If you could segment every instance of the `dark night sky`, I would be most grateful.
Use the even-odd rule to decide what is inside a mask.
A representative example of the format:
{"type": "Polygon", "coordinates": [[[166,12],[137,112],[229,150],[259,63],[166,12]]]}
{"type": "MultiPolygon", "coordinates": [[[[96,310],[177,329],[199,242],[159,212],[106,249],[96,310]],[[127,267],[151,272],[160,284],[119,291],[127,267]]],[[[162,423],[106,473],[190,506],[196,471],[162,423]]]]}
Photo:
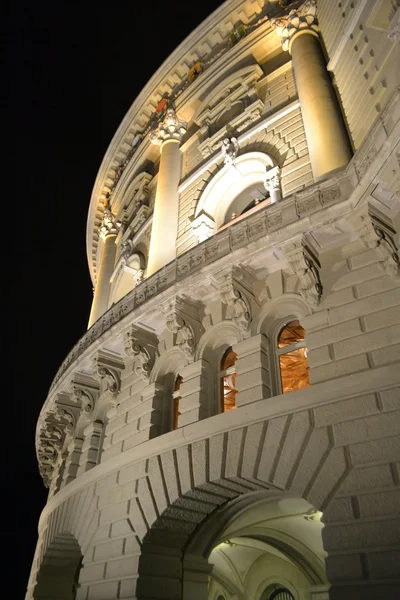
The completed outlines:
{"type": "Polygon", "coordinates": [[[92,295],[85,245],[86,221],[91,192],[100,163],[115,131],[138,93],[159,66],[184,38],[222,2],[217,0],[203,0],[195,3],[171,1],[101,3],[88,0],[78,3],[31,0],[10,0],[5,4],[7,84],[3,89],[9,143],[6,148],[10,166],[2,177],[11,182],[5,203],[8,209],[2,225],[9,235],[9,241],[2,246],[7,272],[7,298],[9,305],[3,315],[10,341],[6,345],[7,367],[2,373],[8,389],[3,398],[3,429],[7,438],[3,446],[2,503],[15,520],[3,514],[2,548],[10,563],[7,579],[13,585],[7,597],[23,599],[36,542],[38,517],[46,501],[46,492],[38,472],[34,448],[34,433],[38,415],[56,371],[71,348],[86,330],[92,295]]]}

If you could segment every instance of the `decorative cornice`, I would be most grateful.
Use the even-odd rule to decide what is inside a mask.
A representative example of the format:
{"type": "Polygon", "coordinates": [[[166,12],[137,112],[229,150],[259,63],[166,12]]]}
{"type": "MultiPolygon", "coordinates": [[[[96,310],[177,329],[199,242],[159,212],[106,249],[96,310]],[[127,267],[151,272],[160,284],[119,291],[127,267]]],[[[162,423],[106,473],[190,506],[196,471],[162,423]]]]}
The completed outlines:
{"type": "Polygon", "coordinates": [[[166,112],[164,119],[158,123],[157,127],[150,133],[150,139],[153,144],[160,145],[167,141],[174,140],[181,142],[186,132],[187,123],[179,119],[174,109],[169,107],[166,112]]]}
{"type": "Polygon", "coordinates": [[[309,33],[313,35],[318,36],[319,29],[316,14],[317,5],[316,0],[306,0],[301,6],[296,9],[291,10],[287,16],[271,19],[271,24],[281,39],[282,46],[285,51],[290,51],[291,45],[295,36],[299,33],[309,33]]]}

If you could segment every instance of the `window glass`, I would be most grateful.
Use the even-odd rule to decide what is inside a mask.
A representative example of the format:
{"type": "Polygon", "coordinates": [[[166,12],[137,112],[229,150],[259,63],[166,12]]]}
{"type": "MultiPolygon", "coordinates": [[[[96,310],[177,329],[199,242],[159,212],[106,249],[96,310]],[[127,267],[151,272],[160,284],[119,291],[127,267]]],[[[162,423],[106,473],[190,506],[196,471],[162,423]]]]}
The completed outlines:
{"type": "Polygon", "coordinates": [[[278,340],[278,355],[282,388],[282,393],[286,393],[310,386],[309,373],[309,368],[307,358],[307,349],[304,342],[305,332],[297,319],[287,324],[281,331],[278,340]]]}
{"type": "Polygon", "coordinates": [[[236,376],[235,365],[237,356],[230,346],[225,353],[221,361],[221,370],[220,374],[221,390],[221,395],[222,411],[225,412],[236,409],[236,395],[237,391],[236,386],[236,376]]]}

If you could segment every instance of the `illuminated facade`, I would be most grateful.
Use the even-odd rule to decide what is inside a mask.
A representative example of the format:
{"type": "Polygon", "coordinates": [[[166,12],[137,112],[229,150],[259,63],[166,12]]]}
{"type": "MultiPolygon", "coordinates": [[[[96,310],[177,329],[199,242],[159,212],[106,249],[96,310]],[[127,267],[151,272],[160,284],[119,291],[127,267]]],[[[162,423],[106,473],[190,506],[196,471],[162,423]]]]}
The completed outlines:
{"type": "Polygon", "coordinates": [[[38,541],[26,598],[61,600],[167,599],[172,600],[366,600],[399,598],[400,324],[399,230],[400,102],[399,82],[400,10],[395,0],[268,2],[261,0],[229,0],[220,7],[189,36],[163,64],[136,99],[117,132],[100,167],[90,203],[87,231],[88,262],[95,289],[88,330],[59,368],[39,418],[36,438],[39,467],[50,493],[40,520],[38,541]]]}

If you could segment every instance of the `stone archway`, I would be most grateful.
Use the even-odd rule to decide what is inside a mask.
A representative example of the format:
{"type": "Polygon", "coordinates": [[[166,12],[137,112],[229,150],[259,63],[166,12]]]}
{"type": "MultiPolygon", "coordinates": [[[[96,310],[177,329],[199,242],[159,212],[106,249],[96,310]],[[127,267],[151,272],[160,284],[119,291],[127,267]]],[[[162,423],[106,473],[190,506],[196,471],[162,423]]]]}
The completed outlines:
{"type": "Polygon", "coordinates": [[[69,533],[59,533],[48,546],[43,558],[37,577],[37,581],[33,594],[33,598],[37,600],[75,600],[78,586],[79,576],[83,558],[80,546],[75,537],[69,533]]]}

